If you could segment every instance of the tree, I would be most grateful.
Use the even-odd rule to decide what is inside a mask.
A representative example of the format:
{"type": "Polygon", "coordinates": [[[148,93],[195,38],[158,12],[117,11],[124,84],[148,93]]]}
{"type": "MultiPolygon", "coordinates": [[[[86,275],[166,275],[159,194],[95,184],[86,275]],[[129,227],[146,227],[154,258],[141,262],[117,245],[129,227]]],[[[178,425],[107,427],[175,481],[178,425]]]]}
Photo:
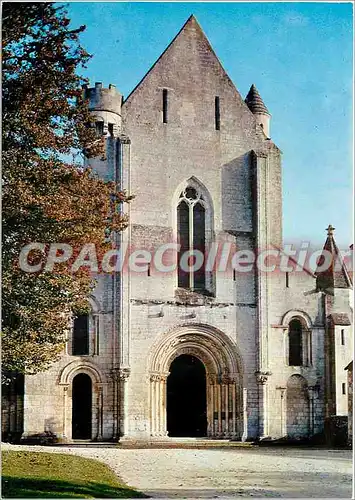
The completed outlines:
{"type": "MultiPolygon", "coordinates": [[[[82,150],[88,156],[96,156],[103,153],[104,141],[98,138],[91,124],[91,117],[81,89],[86,80],[78,74],[90,57],[80,44],[79,35],[86,28],[71,29],[66,10],[51,3],[3,3],[3,170],[2,174],[3,192],[3,270],[2,302],[3,306],[2,349],[3,372],[36,373],[47,368],[58,358],[64,347],[69,318],[72,311],[85,310],[93,284],[90,273],[84,270],[74,273],[65,265],[56,266],[52,272],[42,270],[36,273],[25,273],[18,265],[19,254],[24,245],[33,242],[44,242],[47,250],[51,243],[64,242],[70,244],[76,254],[84,243],[94,243],[101,253],[111,246],[104,234],[122,230],[128,222],[118,206],[129,199],[123,192],[117,192],[114,183],[104,181],[83,167],[82,150]]],[[[31,253],[32,261],[44,258],[43,254],[31,253]]]]}

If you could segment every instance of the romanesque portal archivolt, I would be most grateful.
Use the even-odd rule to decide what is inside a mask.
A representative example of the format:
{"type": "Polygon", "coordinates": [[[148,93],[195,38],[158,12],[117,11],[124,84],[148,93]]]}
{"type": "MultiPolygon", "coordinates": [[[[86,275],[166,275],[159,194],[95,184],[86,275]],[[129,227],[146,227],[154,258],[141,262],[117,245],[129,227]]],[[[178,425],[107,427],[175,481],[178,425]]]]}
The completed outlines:
{"type": "Polygon", "coordinates": [[[177,329],[165,335],[156,346],[150,359],[150,388],[149,392],[150,404],[150,432],[152,437],[162,437],[167,436],[167,381],[171,364],[177,358],[182,355],[193,356],[202,362],[206,371],[206,398],[207,436],[218,438],[233,438],[240,439],[243,432],[243,413],[242,364],[235,345],[227,336],[215,328],[199,325],[189,325],[177,329]]]}

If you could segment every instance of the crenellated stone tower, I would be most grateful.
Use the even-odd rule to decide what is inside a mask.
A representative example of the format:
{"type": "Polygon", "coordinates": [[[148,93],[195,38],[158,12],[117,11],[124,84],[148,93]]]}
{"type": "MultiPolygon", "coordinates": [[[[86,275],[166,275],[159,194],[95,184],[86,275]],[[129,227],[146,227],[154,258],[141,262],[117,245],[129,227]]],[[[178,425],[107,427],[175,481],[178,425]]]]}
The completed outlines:
{"type": "Polygon", "coordinates": [[[89,88],[85,85],[83,88],[85,98],[89,100],[89,108],[92,112],[95,118],[98,130],[101,133],[105,136],[117,137],[120,133],[122,122],[121,112],[122,102],[122,96],[116,88],[115,85],[110,84],[108,88],[103,88],[101,82],[97,82],[94,87],[89,88]]]}

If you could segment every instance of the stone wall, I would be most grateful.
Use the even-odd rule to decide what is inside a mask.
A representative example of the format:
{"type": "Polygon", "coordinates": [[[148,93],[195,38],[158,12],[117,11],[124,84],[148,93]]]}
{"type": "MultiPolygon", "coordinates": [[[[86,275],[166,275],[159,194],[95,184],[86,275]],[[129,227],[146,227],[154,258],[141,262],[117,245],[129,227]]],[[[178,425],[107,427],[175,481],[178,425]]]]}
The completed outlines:
{"type": "MultiPolygon", "coordinates": [[[[232,425],[237,427],[237,438],[280,437],[301,438],[322,432],[324,423],[325,334],[323,297],[315,288],[315,276],[308,271],[286,274],[278,272],[267,274],[253,271],[234,274],[230,267],[212,274],[208,294],[193,294],[177,289],[177,272],[162,273],[151,264],[148,271],[132,272],[126,266],[120,276],[99,277],[94,295],[99,321],[99,351],[88,356],[70,356],[70,344],[60,360],[44,373],[26,378],[24,436],[49,430],[63,439],[71,439],[71,394],[73,377],[80,372],[90,374],[93,386],[93,410],[92,437],[98,439],[118,438],[147,439],[151,437],[153,425],[164,438],[164,383],[168,374],[169,364],[157,374],[153,360],[157,352],[167,352],[176,341],[172,357],[186,351],[206,358],[211,407],[208,411],[218,412],[217,429],[217,435],[235,436],[221,416],[233,411],[232,425]],[[302,366],[288,366],[288,324],[294,318],[301,318],[304,326],[306,355],[302,366]]],[[[122,188],[136,196],[126,210],[130,218],[130,226],[119,238],[131,251],[144,249],[155,252],[161,244],[177,241],[176,209],[179,195],[189,182],[199,187],[206,198],[209,220],[208,233],[210,240],[222,245],[227,243],[244,250],[261,250],[282,244],[281,152],[263,132],[219,62],[195,19],[191,18],[177,37],[123,104],[121,141],[107,140],[107,160],[96,159],[89,162],[102,177],[119,181],[122,188]],[[215,128],[215,96],[220,99],[220,129],[215,128]],[[163,88],[168,92],[167,122],[163,122],[163,88]]],[[[334,297],[334,309],[348,307],[346,294],[340,293],[334,297]]],[[[171,253],[165,256],[172,262],[177,256],[171,253]]]]}
{"type": "Polygon", "coordinates": [[[10,380],[8,384],[2,386],[1,396],[1,422],[2,440],[15,442],[20,440],[23,430],[24,404],[24,380],[22,374],[10,380]]]}
{"type": "Polygon", "coordinates": [[[347,375],[348,381],[347,380],[348,401],[348,444],[352,446],[353,434],[353,362],[352,362],[348,365],[347,370],[347,375]]]}

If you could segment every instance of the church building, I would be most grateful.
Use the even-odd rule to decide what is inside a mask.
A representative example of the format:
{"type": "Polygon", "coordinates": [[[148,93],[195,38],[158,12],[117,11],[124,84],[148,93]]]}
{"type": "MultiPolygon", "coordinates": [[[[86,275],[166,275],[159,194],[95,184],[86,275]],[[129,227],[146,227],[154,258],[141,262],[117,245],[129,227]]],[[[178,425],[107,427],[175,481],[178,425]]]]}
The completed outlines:
{"type": "MultiPolygon", "coordinates": [[[[348,415],[347,366],[352,360],[352,282],[334,239],[334,228],[329,226],[324,247],[340,265],[313,272],[307,266],[297,270],[267,272],[255,266],[248,272],[238,272],[230,266],[223,267],[202,265],[198,271],[184,266],[162,273],[152,261],[138,270],[124,264],[122,272],[100,273],[90,301],[91,314],[75,316],[63,357],[44,373],[24,377],[24,390],[9,390],[3,408],[3,434],[19,434],[25,439],[48,433],[60,441],[87,440],[133,442],[192,437],[236,440],[281,439],[309,439],[321,435],[332,420],[348,415]]],[[[107,156],[87,161],[98,174],[134,196],[133,202],[122,207],[129,217],[129,227],[115,237],[117,246],[130,250],[148,250],[153,256],[163,252],[168,262],[174,261],[173,242],[181,244],[177,257],[196,248],[203,254],[215,247],[219,264],[224,260],[223,248],[235,248],[247,255],[269,248],[282,249],[282,153],[272,140],[271,115],[254,84],[243,98],[225,71],[193,15],[125,100],[114,85],[104,88],[101,83],[84,89],[96,122],[97,132],[106,139],[107,156]]]]}

